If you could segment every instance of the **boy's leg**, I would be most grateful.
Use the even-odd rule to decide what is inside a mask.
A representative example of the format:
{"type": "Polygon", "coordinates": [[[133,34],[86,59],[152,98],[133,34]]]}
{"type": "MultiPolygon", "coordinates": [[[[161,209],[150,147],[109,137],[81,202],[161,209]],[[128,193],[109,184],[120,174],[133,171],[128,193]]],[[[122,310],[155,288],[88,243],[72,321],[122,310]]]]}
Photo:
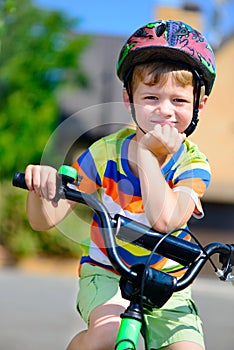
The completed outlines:
{"type": "Polygon", "coordinates": [[[117,304],[106,303],[97,307],[91,312],[90,316],[90,320],[88,330],[83,331],[76,335],[72,340],[68,346],[67,350],[113,350],[119,327],[121,322],[120,315],[125,309],[125,307],[117,304]]]}
{"type": "Polygon", "coordinates": [[[169,345],[171,346],[161,348],[161,350],[193,350],[204,350],[204,348],[200,345],[196,343],[187,341],[182,341],[184,342],[179,342],[169,345]]]}

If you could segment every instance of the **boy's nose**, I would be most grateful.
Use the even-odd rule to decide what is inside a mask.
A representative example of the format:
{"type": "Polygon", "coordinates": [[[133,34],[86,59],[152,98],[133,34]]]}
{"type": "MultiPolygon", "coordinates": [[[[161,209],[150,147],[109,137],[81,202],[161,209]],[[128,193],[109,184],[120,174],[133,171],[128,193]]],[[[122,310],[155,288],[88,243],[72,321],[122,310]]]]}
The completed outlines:
{"type": "Polygon", "coordinates": [[[156,114],[160,115],[161,117],[168,118],[172,116],[173,114],[173,107],[170,101],[164,100],[166,101],[161,101],[159,105],[157,106],[156,110],[156,114]]]}

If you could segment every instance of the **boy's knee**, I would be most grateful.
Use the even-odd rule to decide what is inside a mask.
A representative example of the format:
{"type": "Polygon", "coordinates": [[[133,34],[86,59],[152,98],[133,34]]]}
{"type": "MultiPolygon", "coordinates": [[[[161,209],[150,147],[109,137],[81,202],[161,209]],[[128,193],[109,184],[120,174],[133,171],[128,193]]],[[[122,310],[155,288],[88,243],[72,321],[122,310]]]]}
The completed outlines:
{"type": "Polygon", "coordinates": [[[117,337],[118,331],[118,325],[114,323],[108,323],[110,324],[105,324],[105,326],[100,326],[91,330],[89,330],[86,334],[86,338],[88,342],[91,341],[92,343],[92,350],[110,350],[114,349],[114,345],[117,337]]]}
{"type": "Polygon", "coordinates": [[[85,331],[78,333],[72,340],[68,346],[66,350],[84,350],[82,349],[89,350],[110,350],[114,349],[114,346],[117,335],[118,329],[118,325],[111,322],[102,326],[91,328],[85,331]]]}

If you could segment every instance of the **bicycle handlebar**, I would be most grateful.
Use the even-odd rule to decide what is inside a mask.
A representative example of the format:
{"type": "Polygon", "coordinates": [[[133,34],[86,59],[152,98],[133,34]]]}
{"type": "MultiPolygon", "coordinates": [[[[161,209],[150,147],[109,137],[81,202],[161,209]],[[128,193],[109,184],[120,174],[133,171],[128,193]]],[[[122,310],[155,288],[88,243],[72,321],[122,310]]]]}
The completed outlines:
{"type": "Polygon", "coordinates": [[[25,174],[21,172],[16,172],[14,175],[12,182],[13,186],[28,190],[28,188],[25,181],[25,174]]]}
{"type": "MultiPolygon", "coordinates": [[[[146,226],[133,221],[119,215],[112,218],[103,204],[92,195],[72,189],[69,185],[65,176],[62,180],[62,183],[57,190],[56,200],[62,197],[78,203],[84,204],[91,208],[98,216],[101,224],[102,233],[108,257],[114,269],[122,276],[126,279],[132,281],[137,281],[142,273],[141,268],[131,268],[125,265],[118,253],[116,239],[116,237],[120,239],[145,248],[152,251],[158,243],[157,253],[168,258],[176,261],[184,266],[188,269],[181,278],[168,280],[173,292],[182,290],[191,284],[195,279],[205,264],[213,254],[219,254],[221,264],[223,264],[222,269],[217,271],[218,277],[222,280],[229,280],[233,281],[234,277],[230,275],[234,264],[234,244],[226,244],[219,242],[213,242],[203,247],[195,243],[190,242],[177,237],[163,234],[156,231],[146,226]]],[[[24,173],[17,172],[14,176],[13,181],[13,185],[27,190],[24,173]]],[[[154,274],[151,279],[157,280],[162,277],[154,274]]],[[[160,272],[165,280],[166,274],[160,272]]],[[[148,274],[150,277],[151,271],[148,274]]]]}
{"type": "MultiPolygon", "coordinates": [[[[112,221],[110,216],[104,205],[93,196],[82,192],[70,189],[66,186],[68,184],[62,183],[63,188],[57,191],[55,197],[57,200],[59,196],[58,192],[62,192],[60,196],[64,196],[68,199],[75,202],[87,205],[98,214],[103,230],[103,237],[108,256],[113,266],[122,276],[127,274],[131,277],[136,278],[136,273],[132,272],[128,267],[124,265],[119,256],[116,249],[116,244],[114,238],[113,232],[112,221]]],[[[13,186],[18,187],[24,189],[28,189],[25,180],[25,174],[20,172],[16,172],[12,180],[13,186]]]]}

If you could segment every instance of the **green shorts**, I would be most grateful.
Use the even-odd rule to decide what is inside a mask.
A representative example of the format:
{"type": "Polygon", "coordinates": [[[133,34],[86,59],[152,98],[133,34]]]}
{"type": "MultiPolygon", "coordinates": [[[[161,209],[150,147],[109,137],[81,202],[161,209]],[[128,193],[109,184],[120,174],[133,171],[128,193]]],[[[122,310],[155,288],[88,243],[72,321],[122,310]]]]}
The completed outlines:
{"type": "MultiPolygon", "coordinates": [[[[205,348],[202,327],[202,323],[198,314],[197,308],[191,297],[191,288],[189,287],[182,291],[174,293],[170,299],[162,308],[151,311],[145,310],[145,317],[148,333],[148,343],[150,349],[158,349],[180,341],[191,341],[199,344],[205,348]]],[[[110,300],[115,303],[127,307],[129,302],[121,297],[121,293],[119,289],[119,276],[112,273],[99,267],[84,264],[81,269],[81,276],[79,282],[80,286],[77,301],[77,308],[83,319],[88,325],[90,312],[96,307],[110,300]]]]}

